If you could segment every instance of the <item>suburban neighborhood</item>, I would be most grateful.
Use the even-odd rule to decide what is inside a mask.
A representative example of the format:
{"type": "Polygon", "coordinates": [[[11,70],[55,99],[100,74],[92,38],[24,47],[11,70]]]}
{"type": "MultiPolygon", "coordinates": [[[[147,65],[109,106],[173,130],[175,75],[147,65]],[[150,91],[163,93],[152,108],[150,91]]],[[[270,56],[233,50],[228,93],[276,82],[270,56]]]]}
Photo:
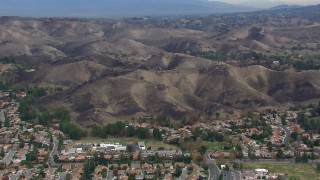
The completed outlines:
{"type": "Polygon", "coordinates": [[[89,141],[79,141],[70,139],[69,135],[59,130],[59,123],[53,123],[48,126],[22,121],[19,109],[19,101],[27,96],[27,92],[0,92],[1,103],[0,124],[0,146],[1,166],[0,173],[2,179],[91,179],[166,179],[249,179],[284,179],[287,174],[280,172],[270,172],[267,168],[245,169],[246,162],[269,161],[275,163],[287,162],[294,163],[316,163],[319,156],[320,150],[320,135],[308,123],[312,123],[312,119],[306,122],[307,118],[318,117],[318,106],[302,107],[295,107],[288,110],[267,110],[259,112],[251,112],[242,117],[226,120],[217,119],[209,122],[203,122],[181,127],[176,129],[169,126],[163,126],[151,123],[151,119],[140,121],[123,122],[125,129],[132,127],[136,129],[143,128],[147,129],[148,138],[144,139],[139,137],[125,143],[115,142],[108,142],[108,138],[89,141]],[[155,148],[148,144],[152,135],[157,141],[171,146],[155,148]],[[217,142],[222,146],[209,146],[217,142]]]}

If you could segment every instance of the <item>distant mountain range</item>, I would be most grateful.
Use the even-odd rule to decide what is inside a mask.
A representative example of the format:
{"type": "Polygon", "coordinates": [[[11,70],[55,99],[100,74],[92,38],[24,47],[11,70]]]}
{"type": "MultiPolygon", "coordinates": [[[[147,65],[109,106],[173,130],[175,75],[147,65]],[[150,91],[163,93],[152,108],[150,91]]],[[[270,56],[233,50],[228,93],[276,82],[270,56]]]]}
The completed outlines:
{"type": "Polygon", "coordinates": [[[281,5],[281,4],[285,4],[283,2],[279,1],[274,1],[262,0],[264,1],[260,0],[246,0],[246,1],[239,3],[239,5],[251,7],[255,8],[266,9],[281,5]]]}
{"type": "MultiPolygon", "coordinates": [[[[243,0],[238,3],[238,5],[239,5],[256,8],[263,9],[284,9],[300,7],[303,5],[299,4],[299,5],[292,3],[288,3],[288,1],[282,0],[243,0]]],[[[312,4],[309,0],[310,5],[312,4]]]]}
{"type": "Polygon", "coordinates": [[[234,5],[217,1],[197,0],[89,0],[25,0],[0,0],[0,15],[13,16],[22,16],[41,17],[45,16],[64,17],[120,17],[152,15],[195,15],[221,13],[243,12],[256,10],[258,9],[240,5],[234,5]]]}
{"type": "Polygon", "coordinates": [[[271,10],[286,9],[290,9],[299,8],[303,6],[295,5],[287,5],[281,4],[283,5],[279,5],[271,8],[271,10]]]}

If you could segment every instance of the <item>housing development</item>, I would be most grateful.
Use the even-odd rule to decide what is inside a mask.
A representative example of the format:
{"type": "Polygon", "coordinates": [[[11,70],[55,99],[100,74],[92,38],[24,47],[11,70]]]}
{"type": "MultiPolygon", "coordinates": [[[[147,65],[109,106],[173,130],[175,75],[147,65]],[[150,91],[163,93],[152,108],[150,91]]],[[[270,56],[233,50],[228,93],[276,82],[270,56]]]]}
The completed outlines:
{"type": "Polygon", "coordinates": [[[320,105],[312,104],[306,107],[302,106],[291,107],[287,110],[273,110],[269,109],[258,112],[253,112],[227,120],[219,120],[219,116],[212,120],[208,120],[191,125],[181,127],[176,129],[169,126],[162,126],[151,122],[156,120],[149,117],[140,117],[135,121],[124,123],[124,132],[131,128],[138,132],[139,127],[147,130],[145,137],[131,136],[133,138],[119,138],[122,142],[117,142],[117,138],[110,137],[79,141],[70,139],[69,135],[59,130],[59,124],[53,122],[50,126],[46,126],[25,122],[20,119],[19,106],[19,101],[27,96],[26,92],[17,92],[8,91],[0,93],[1,103],[1,127],[0,131],[1,165],[1,178],[19,179],[23,178],[32,179],[84,179],[88,178],[99,179],[205,179],[276,179],[289,178],[290,174],[275,170],[269,170],[267,166],[259,168],[250,168],[246,164],[264,162],[272,164],[280,163],[307,163],[312,168],[318,166],[317,160],[320,152],[320,135],[315,132],[316,125],[313,120],[319,117],[320,105]],[[163,147],[157,146],[152,140],[168,146],[163,147]],[[114,142],[108,142],[109,138],[114,142]]]}

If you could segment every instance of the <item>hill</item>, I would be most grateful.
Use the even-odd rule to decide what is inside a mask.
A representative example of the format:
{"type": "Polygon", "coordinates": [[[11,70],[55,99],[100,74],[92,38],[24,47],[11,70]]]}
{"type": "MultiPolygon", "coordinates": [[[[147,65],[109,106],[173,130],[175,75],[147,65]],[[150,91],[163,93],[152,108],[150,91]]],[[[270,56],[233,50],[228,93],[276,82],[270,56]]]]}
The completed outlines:
{"type": "MultiPolygon", "coordinates": [[[[187,17],[167,19],[157,19],[131,18],[114,20],[104,19],[32,18],[0,17],[0,56],[13,56],[18,63],[27,64],[35,68],[33,72],[20,72],[15,86],[62,87],[63,91],[49,94],[39,99],[34,105],[40,112],[63,106],[71,110],[73,118],[83,125],[88,126],[97,123],[104,123],[113,118],[128,118],[137,114],[152,115],[164,114],[180,120],[193,114],[209,116],[219,112],[227,114],[230,118],[238,112],[263,107],[274,107],[320,99],[319,62],[315,60],[319,55],[320,20],[306,13],[302,19],[296,15],[308,9],[304,7],[281,11],[281,10],[252,13],[211,16],[205,17],[187,17]],[[288,16],[282,17],[284,11],[288,16]]],[[[312,6],[308,11],[313,13],[319,6],[312,6]]]]}
{"type": "MultiPolygon", "coordinates": [[[[183,56],[177,56],[175,57],[168,57],[169,64],[177,63],[175,59],[179,59],[178,65],[174,69],[159,71],[150,70],[146,71],[141,69],[117,75],[108,75],[100,77],[96,77],[85,70],[79,68],[71,72],[74,76],[68,76],[64,74],[61,76],[69,78],[62,78],[57,74],[52,74],[52,71],[41,75],[41,82],[52,85],[70,84],[73,82],[82,83],[81,85],[77,85],[61,93],[46,97],[37,102],[37,107],[43,111],[60,106],[67,107],[73,110],[77,115],[78,119],[82,124],[86,125],[97,122],[102,123],[109,117],[131,116],[140,113],[154,115],[161,114],[165,114],[179,120],[192,112],[202,112],[208,114],[213,114],[218,111],[225,111],[232,115],[238,110],[253,109],[266,106],[277,106],[284,103],[299,102],[320,98],[320,81],[314,78],[320,75],[320,71],[299,73],[293,72],[276,72],[259,66],[243,67],[232,67],[226,64],[214,63],[183,56]],[[48,80],[49,77],[55,77],[54,79],[48,80]],[[90,80],[86,81],[90,75],[90,80]],[[200,61],[195,63],[192,61],[200,61]]],[[[64,69],[66,65],[59,65],[56,69],[64,69]]],[[[31,82],[35,82],[32,78],[31,82]]]]}
{"type": "Polygon", "coordinates": [[[282,5],[275,6],[271,8],[271,10],[284,9],[301,8],[300,7],[302,6],[296,5],[290,5],[280,4],[282,5]]]}

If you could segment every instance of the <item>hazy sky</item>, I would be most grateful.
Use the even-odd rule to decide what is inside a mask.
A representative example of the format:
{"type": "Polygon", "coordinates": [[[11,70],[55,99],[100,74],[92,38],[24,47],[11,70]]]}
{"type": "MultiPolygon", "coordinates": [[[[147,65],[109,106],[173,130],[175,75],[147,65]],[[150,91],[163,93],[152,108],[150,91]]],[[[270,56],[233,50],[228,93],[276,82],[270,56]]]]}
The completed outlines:
{"type": "Polygon", "coordinates": [[[0,16],[30,16],[35,17],[54,16],[83,17],[122,17],[127,16],[127,17],[151,15],[181,15],[222,13],[241,12],[245,12],[260,9],[265,9],[280,5],[281,4],[294,4],[303,5],[320,4],[320,0],[211,0],[214,1],[220,1],[228,3],[242,4],[242,6],[227,5],[222,3],[215,3],[209,4],[205,2],[207,0],[129,0],[54,0],[0,0],[0,16]],[[194,5],[189,3],[194,1],[194,5]],[[178,8],[174,5],[179,4],[178,8]]]}
{"type": "Polygon", "coordinates": [[[296,4],[307,5],[316,4],[320,4],[320,0],[219,0],[219,1],[231,3],[238,3],[250,1],[260,2],[258,1],[265,2],[281,2],[289,4],[296,4]]]}

